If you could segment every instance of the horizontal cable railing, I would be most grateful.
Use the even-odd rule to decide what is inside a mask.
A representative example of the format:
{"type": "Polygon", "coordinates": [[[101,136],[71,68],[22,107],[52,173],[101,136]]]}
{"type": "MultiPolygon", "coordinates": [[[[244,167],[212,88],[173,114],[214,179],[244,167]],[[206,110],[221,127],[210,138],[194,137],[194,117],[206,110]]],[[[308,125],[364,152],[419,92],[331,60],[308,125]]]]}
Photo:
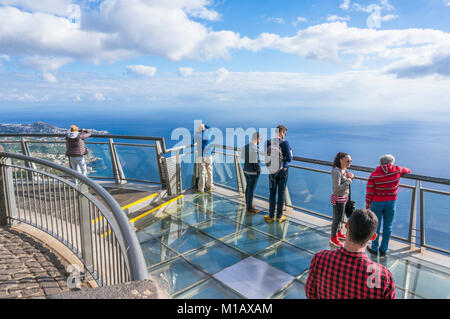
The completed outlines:
{"type": "Polygon", "coordinates": [[[147,274],[145,262],[142,251],[133,229],[127,218],[118,204],[111,195],[100,186],[88,178],[66,167],[44,160],[17,154],[7,153],[0,153],[1,197],[1,212],[3,223],[14,224],[18,222],[28,224],[45,232],[62,243],[74,253],[84,263],[85,269],[100,286],[116,284],[130,281],[147,279],[147,274]],[[31,163],[60,172],[65,178],[34,167],[11,163],[13,159],[25,163],[31,163]]]}

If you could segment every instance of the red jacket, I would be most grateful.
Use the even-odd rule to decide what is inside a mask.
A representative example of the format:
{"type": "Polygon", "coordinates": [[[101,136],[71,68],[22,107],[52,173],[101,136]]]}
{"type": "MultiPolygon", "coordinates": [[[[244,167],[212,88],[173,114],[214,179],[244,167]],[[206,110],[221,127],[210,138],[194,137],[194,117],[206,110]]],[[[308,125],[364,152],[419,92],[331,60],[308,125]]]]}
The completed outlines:
{"type": "Polygon", "coordinates": [[[398,191],[400,179],[402,175],[411,173],[411,169],[398,166],[391,164],[385,164],[377,167],[375,171],[371,173],[367,184],[366,203],[369,204],[373,201],[378,202],[385,201],[389,201],[396,200],[398,196],[398,191]]]}

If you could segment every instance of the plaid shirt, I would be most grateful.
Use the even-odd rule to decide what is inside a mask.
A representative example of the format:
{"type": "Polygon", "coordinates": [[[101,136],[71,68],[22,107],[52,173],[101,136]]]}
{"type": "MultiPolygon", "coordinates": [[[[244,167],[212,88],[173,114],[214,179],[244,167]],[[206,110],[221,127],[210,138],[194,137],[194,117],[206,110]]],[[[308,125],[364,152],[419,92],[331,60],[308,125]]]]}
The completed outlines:
{"type": "Polygon", "coordinates": [[[312,259],[308,277],[305,289],[306,295],[309,299],[395,299],[396,291],[394,279],[390,271],[384,266],[374,262],[369,259],[366,253],[362,253],[350,252],[342,247],[337,250],[325,250],[318,253],[312,259]]]}

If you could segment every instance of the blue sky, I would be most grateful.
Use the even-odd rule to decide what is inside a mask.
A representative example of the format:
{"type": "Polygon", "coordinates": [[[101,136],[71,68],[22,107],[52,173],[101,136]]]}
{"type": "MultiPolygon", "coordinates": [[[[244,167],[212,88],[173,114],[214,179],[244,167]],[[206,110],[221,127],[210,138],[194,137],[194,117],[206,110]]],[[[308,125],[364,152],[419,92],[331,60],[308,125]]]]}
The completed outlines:
{"type": "Polygon", "coordinates": [[[233,114],[241,112],[242,107],[254,109],[275,109],[279,107],[297,113],[305,110],[304,119],[345,118],[350,114],[358,121],[375,121],[395,117],[410,120],[449,121],[450,88],[450,0],[247,0],[40,0],[0,0],[0,112],[44,109],[57,112],[80,106],[93,109],[122,109],[150,111],[159,108],[202,108],[226,110],[233,114]]]}

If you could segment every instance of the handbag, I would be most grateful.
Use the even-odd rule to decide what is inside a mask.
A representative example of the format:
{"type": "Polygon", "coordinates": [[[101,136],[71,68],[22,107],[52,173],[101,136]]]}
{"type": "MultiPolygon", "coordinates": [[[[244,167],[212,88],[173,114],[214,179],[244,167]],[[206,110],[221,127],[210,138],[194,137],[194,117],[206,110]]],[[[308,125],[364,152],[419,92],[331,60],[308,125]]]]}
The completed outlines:
{"type": "Polygon", "coordinates": [[[345,214],[348,220],[350,218],[352,214],[355,210],[356,202],[351,200],[351,187],[349,184],[349,195],[348,200],[345,207],[345,214]]]}

